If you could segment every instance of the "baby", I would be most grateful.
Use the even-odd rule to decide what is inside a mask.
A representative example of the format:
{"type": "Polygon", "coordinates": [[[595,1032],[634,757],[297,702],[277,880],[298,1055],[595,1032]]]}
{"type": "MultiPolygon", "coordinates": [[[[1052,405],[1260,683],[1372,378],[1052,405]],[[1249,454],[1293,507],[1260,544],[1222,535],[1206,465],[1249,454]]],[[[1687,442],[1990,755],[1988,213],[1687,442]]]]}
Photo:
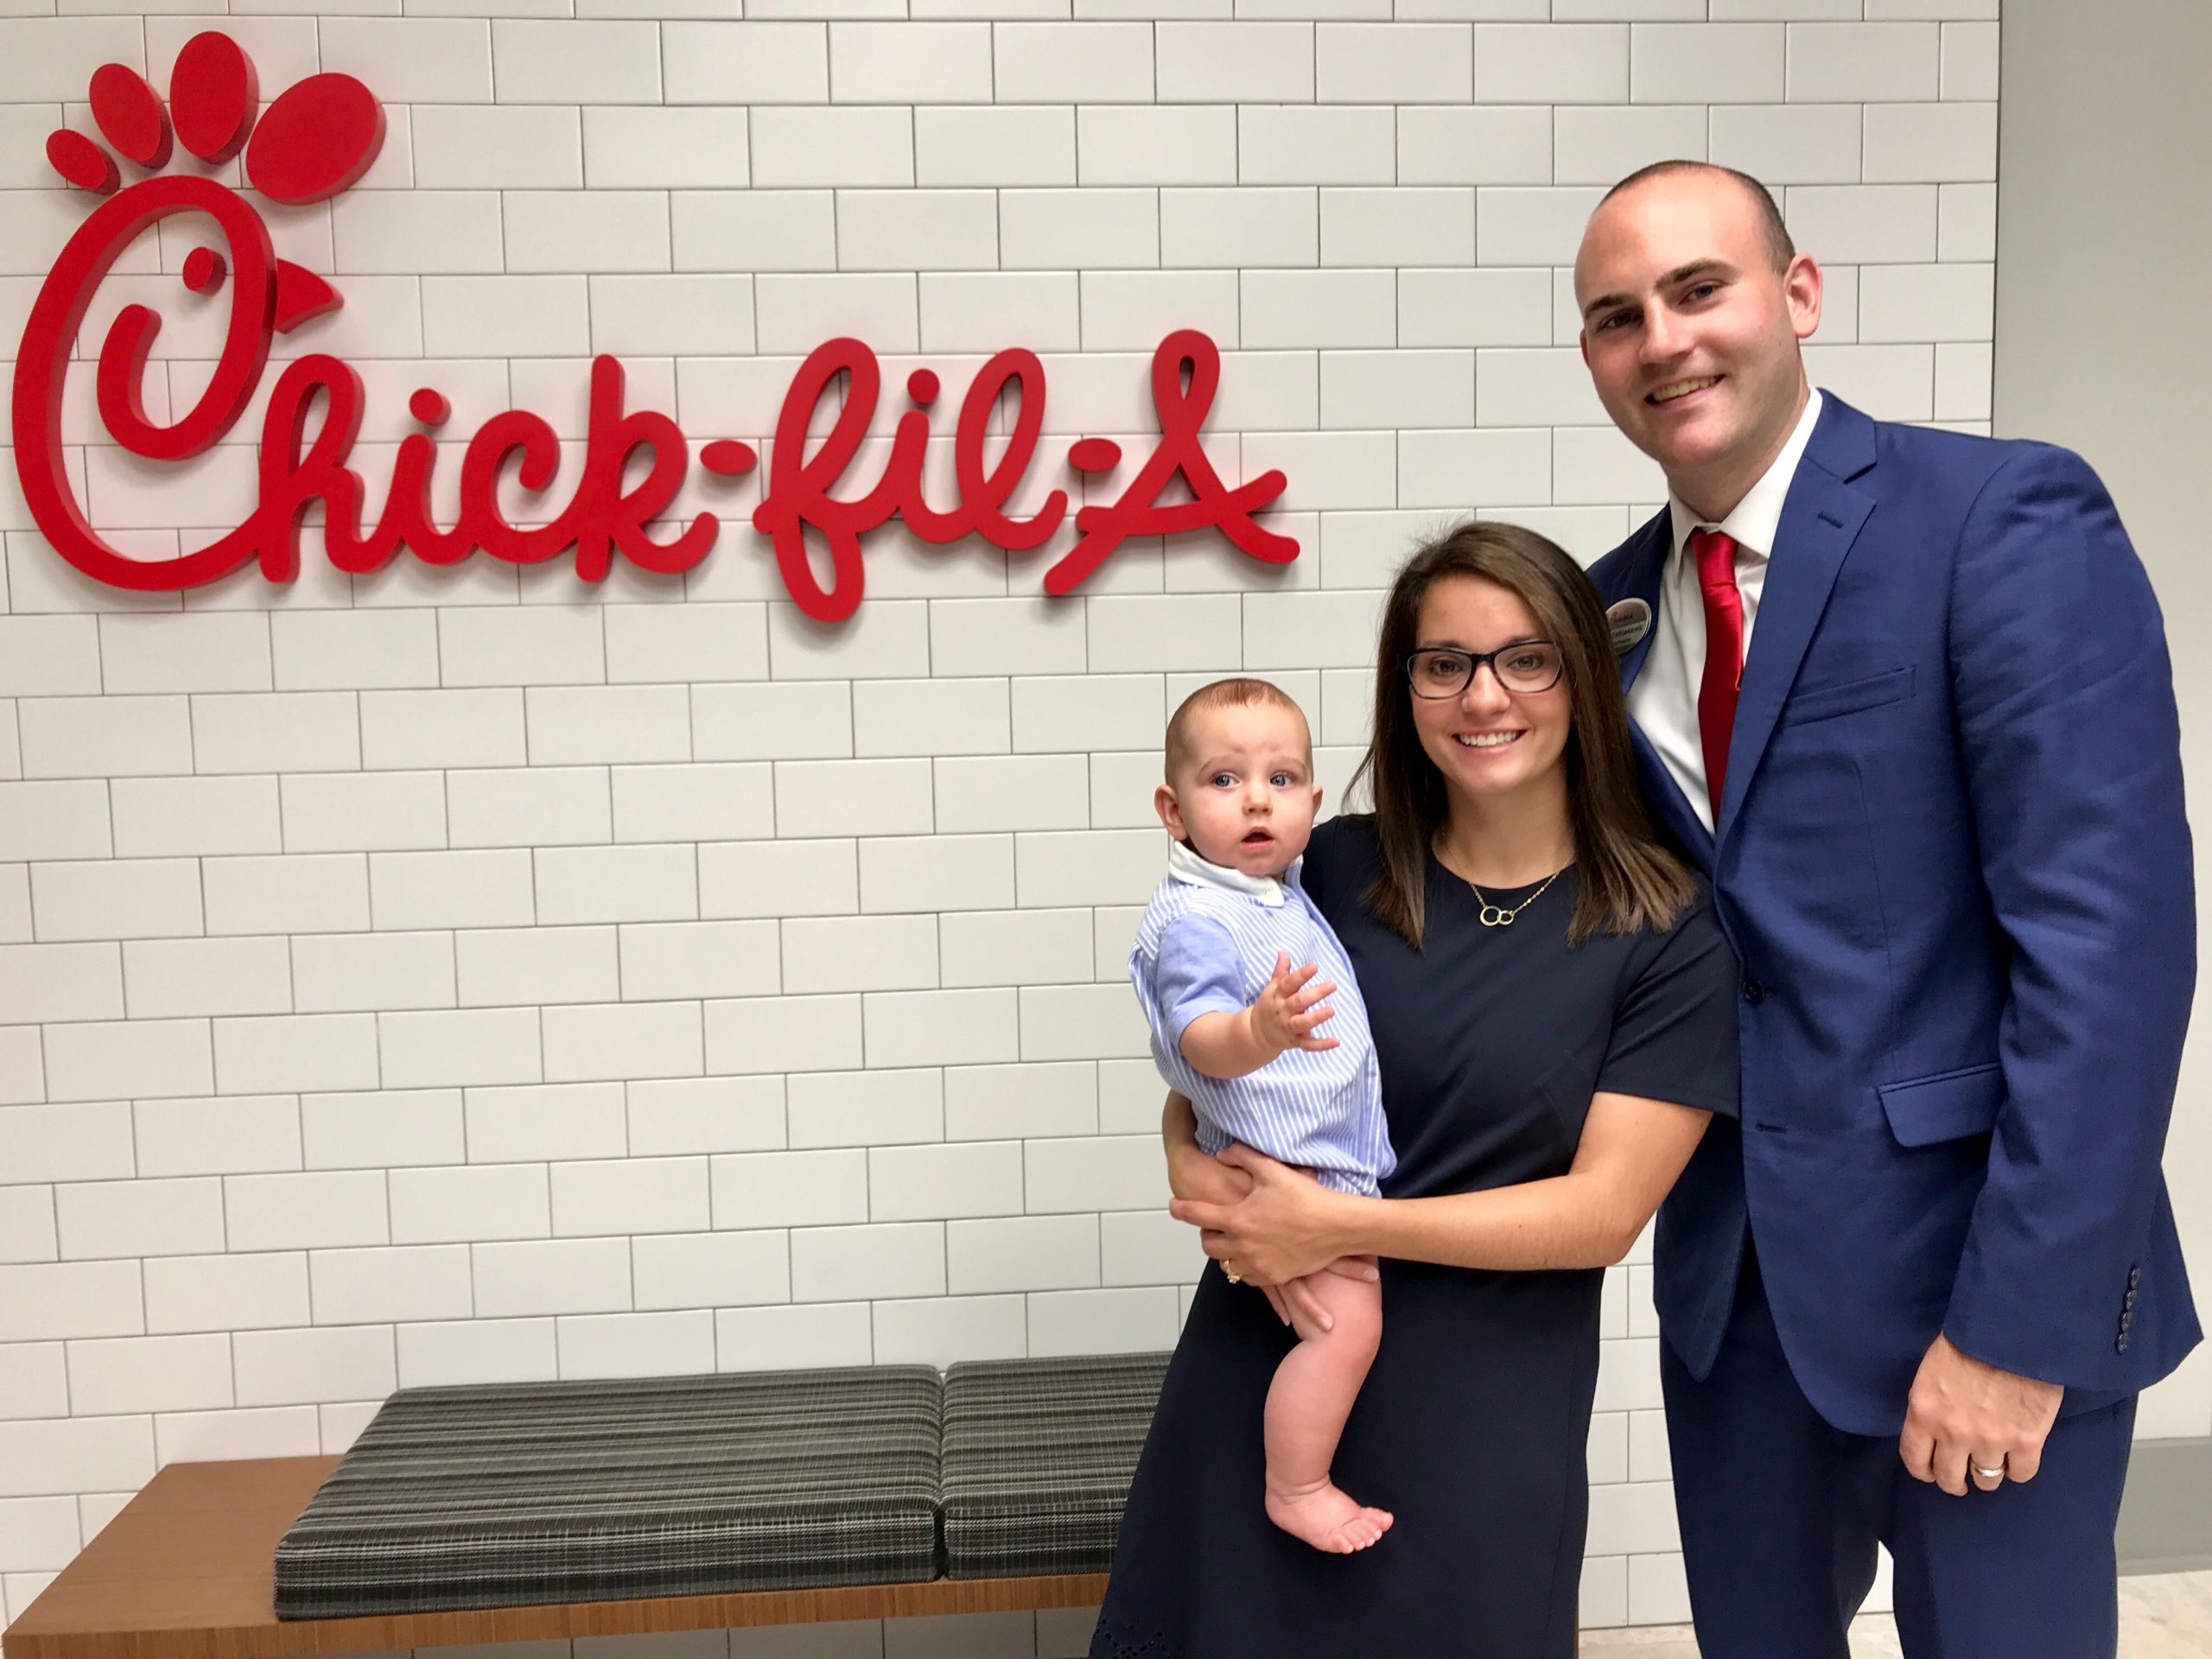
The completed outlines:
{"type": "MultiPolygon", "coordinates": [[[[1322,791],[1313,784],[1311,737],[1300,708],[1274,684],[1236,677],[1201,687],[1180,705],[1166,728],[1166,776],[1154,805],[1172,836],[1168,874],[1154,892],[1139,929],[1129,966],[1162,1077],[1194,1103],[1199,1147],[1211,1154],[1238,1141],[1344,1192],[1372,1196],[1394,1167],[1368,1022],[1343,945],[1296,880],[1322,791]]],[[[1341,1432],[1377,1349],[1381,1327],[1380,1284],[1331,1268],[1305,1281],[1334,1322],[1325,1332],[1293,1308],[1299,1344],[1277,1368],[1265,1405],[1266,1512],[1275,1524],[1323,1551],[1349,1553],[1371,1546],[1393,1522],[1389,1513],[1357,1503],[1330,1480],[1330,1468],[1341,1432]]]]}

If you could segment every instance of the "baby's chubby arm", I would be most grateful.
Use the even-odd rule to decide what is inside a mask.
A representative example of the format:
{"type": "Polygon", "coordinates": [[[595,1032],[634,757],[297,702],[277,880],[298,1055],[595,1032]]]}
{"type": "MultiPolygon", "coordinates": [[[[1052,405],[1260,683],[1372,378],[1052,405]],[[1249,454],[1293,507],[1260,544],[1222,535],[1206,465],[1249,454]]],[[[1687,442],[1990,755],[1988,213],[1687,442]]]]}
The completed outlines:
{"type": "Polygon", "coordinates": [[[1291,1048],[1319,1052],[1338,1046],[1337,1039],[1313,1034],[1334,1014],[1324,1000],[1338,988],[1332,982],[1313,982],[1319,971],[1317,963],[1294,969],[1287,952],[1280,952],[1270,981],[1253,1003],[1236,1010],[1202,1013],[1185,1027],[1178,1046],[1183,1056],[1200,1074],[1220,1079],[1238,1078],[1261,1068],[1291,1048]]]}

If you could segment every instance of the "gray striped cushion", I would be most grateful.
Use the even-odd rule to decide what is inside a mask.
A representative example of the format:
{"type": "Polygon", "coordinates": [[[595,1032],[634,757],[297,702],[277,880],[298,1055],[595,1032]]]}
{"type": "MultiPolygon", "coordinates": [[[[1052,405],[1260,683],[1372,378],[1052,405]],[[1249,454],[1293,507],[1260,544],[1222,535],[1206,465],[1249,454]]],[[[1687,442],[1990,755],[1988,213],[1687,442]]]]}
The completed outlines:
{"type": "Polygon", "coordinates": [[[939,1573],[936,1526],[942,1382],[932,1368],[897,1367],[404,1390],[391,1396],[278,1546],[275,1559],[276,1613],[282,1618],[320,1618],[757,1590],[927,1580],[939,1573]]]}
{"type": "Polygon", "coordinates": [[[1164,1353],[955,1364],[945,1381],[942,1504],[947,1576],[970,1578],[1106,1572],[1111,1563],[1122,1509],[1170,1357],[1164,1353]]]}

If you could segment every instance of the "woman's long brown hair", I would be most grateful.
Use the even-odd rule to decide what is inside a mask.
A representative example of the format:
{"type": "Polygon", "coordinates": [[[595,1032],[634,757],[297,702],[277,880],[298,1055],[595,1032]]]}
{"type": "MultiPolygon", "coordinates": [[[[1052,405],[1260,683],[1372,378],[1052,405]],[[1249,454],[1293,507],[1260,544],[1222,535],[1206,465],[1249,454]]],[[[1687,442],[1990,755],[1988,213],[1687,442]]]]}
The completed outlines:
{"type": "Polygon", "coordinates": [[[1517,595],[1535,616],[1541,634],[1561,650],[1570,701],[1570,729],[1564,756],[1579,892],[1568,940],[1578,944],[1600,931],[1616,934],[1669,928],[1694,897],[1694,882],[1683,866],[1657,839],[1635,782],[1629,723],[1609,624],[1593,585],[1569,555],[1544,537],[1511,524],[1468,520],[1420,549],[1398,572],[1385,603],[1380,631],[1372,735],[1352,785],[1365,779],[1372,793],[1383,868],[1362,900],[1372,914],[1420,950],[1423,938],[1427,860],[1449,814],[1445,781],[1423,747],[1411,710],[1406,658],[1417,646],[1420,609],[1439,580],[1467,575],[1496,583],[1517,595]]]}

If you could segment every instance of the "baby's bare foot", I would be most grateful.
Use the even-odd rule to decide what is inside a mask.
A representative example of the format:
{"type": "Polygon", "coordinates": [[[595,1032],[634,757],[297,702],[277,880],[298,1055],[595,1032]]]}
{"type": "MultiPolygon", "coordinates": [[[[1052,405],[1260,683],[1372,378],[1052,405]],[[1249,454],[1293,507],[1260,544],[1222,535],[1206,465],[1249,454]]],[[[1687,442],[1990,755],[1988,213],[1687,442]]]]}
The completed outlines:
{"type": "Polygon", "coordinates": [[[1351,1554],[1374,1545],[1392,1525],[1394,1517],[1389,1512],[1360,1505],[1326,1480],[1315,1488],[1301,1492],[1283,1491],[1269,1486],[1264,1504],[1269,1519],[1276,1525],[1318,1549],[1329,1553],[1351,1554]]]}

